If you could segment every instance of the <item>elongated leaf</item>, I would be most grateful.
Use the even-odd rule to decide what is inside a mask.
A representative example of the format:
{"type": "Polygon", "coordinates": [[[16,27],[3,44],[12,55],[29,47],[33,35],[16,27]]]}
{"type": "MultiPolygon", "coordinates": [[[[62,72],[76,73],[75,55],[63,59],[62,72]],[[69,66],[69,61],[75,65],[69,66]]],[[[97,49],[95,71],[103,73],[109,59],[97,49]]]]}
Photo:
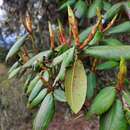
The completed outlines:
{"type": "Polygon", "coordinates": [[[59,72],[54,82],[54,86],[55,84],[58,80],[62,80],[60,81],[64,80],[65,73],[66,69],[70,64],[73,60],[74,56],[74,53],[75,47],[72,47],[74,48],[67,53],[66,54],[61,65],[60,71],[59,72]]]}
{"type": "Polygon", "coordinates": [[[94,37],[89,43],[88,45],[92,45],[91,46],[96,44],[97,43],[101,40],[103,36],[102,32],[97,31],[94,37]]]}
{"type": "Polygon", "coordinates": [[[39,80],[33,89],[29,97],[28,101],[29,103],[32,102],[32,101],[39,93],[42,88],[43,84],[44,83],[40,80],[39,80]]]}
{"type": "Polygon", "coordinates": [[[61,45],[56,48],[55,47],[55,51],[57,52],[57,55],[60,55],[69,49],[69,46],[66,44],[62,44],[64,45],[61,45]]]}
{"type": "Polygon", "coordinates": [[[27,78],[23,86],[24,92],[26,93],[28,86],[30,83],[33,77],[32,74],[29,74],[27,77],[27,78]]]}
{"type": "Polygon", "coordinates": [[[81,18],[83,18],[84,17],[87,10],[87,7],[86,2],[82,1],[84,0],[79,0],[76,4],[74,9],[75,11],[75,16],[80,19],[81,18]]]}
{"type": "Polygon", "coordinates": [[[127,14],[129,19],[130,19],[130,1],[126,2],[123,3],[124,7],[125,10],[127,14]]]}
{"type": "Polygon", "coordinates": [[[29,109],[30,108],[33,108],[37,106],[42,102],[45,97],[47,93],[47,89],[45,87],[44,89],[39,92],[39,93],[30,104],[28,104],[29,109]]]}
{"type": "Polygon", "coordinates": [[[116,26],[115,26],[109,30],[108,31],[107,33],[109,34],[113,34],[124,33],[129,33],[130,31],[130,22],[128,21],[125,22],[120,24],[116,26]]]}
{"type": "Polygon", "coordinates": [[[62,54],[53,59],[52,64],[52,66],[58,65],[59,64],[63,61],[64,57],[70,53],[72,49],[73,50],[75,48],[71,48],[69,49],[62,54]]]}
{"type": "Polygon", "coordinates": [[[43,101],[39,110],[34,121],[34,128],[33,126],[34,130],[46,130],[54,115],[55,111],[55,106],[53,97],[52,93],[49,93],[45,98],[43,101]]]}
{"type": "Polygon", "coordinates": [[[68,1],[64,3],[60,6],[59,11],[64,9],[68,9],[67,8],[68,5],[72,6],[76,1],[77,0],[66,0],[68,1]]]}
{"type": "Polygon", "coordinates": [[[104,18],[105,21],[109,21],[110,20],[123,9],[123,2],[121,2],[116,4],[115,4],[105,13],[104,18]]]}
{"type": "Polygon", "coordinates": [[[116,39],[110,38],[106,39],[103,39],[102,41],[104,44],[113,46],[118,45],[122,45],[123,43],[116,39]]]}
{"type": "Polygon", "coordinates": [[[95,98],[90,108],[88,115],[90,116],[94,114],[100,115],[106,112],[112,105],[114,101],[116,95],[116,91],[114,87],[107,87],[103,89],[99,92],[99,93],[95,98]]]}
{"type": "Polygon", "coordinates": [[[102,0],[94,0],[94,1],[90,6],[88,12],[88,18],[92,18],[92,17],[96,16],[96,12],[97,8],[100,9],[104,6],[103,5],[102,0]]]}
{"type": "Polygon", "coordinates": [[[126,91],[123,91],[123,98],[126,104],[130,107],[130,93],[126,91]]]}
{"type": "Polygon", "coordinates": [[[123,57],[128,60],[130,59],[130,53],[129,49],[130,51],[130,46],[128,45],[121,45],[119,46],[99,46],[91,47],[87,49],[84,50],[84,55],[87,54],[91,56],[98,57],[104,59],[111,59],[120,60],[121,57],[123,57]]]}
{"type": "Polygon", "coordinates": [[[101,64],[97,65],[96,69],[99,70],[108,70],[116,67],[120,64],[118,62],[114,61],[107,61],[101,64]]]}
{"type": "Polygon", "coordinates": [[[32,79],[32,80],[28,86],[27,89],[27,94],[30,94],[33,88],[34,88],[37,83],[39,79],[39,75],[36,76],[36,77],[32,79]]]}
{"type": "Polygon", "coordinates": [[[103,0],[103,8],[106,12],[107,11],[112,7],[111,3],[108,2],[103,0]]]}
{"type": "Polygon", "coordinates": [[[15,69],[11,72],[10,73],[8,79],[10,79],[17,75],[20,71],[21,67],[22,66],[19,67],[15,69]]]}
{"type": "Polygon", "coordinates": [[[58,101],[62,102],[66,102],[66,98],[65,93],[63,90],[59,89],[55,89],[54,94],[55,99],[58,101]]]}
{"type": "Polygon", "coordinates": [[[125,111],[125,117],[127,121],[127,122],[130,126],[130,110],[127,108],[125,111]]]}
{"type": "Polygon", "coordinates": [[[11,67],[8,72],[9,74],[11,72],[19,66],[19,61],[18,61],[14,63],[11,67]]]}
{"type": "Polygon", "coordinates": [[[87,99],[91,99],[92,98],[94,94],[94,90],[96,87],[96,75],[92,72],[91,71],[87,77],[87,99]]]}
{"type": "Polygon", "coordinates": [[[49,80],[49,76],[50,76],[48,71],[45,71],[43,74],[44,80],[48,82],[49,80]]]}
{"type": "Polygon", "coordinates": [[[52,51],[50,50],[41,52],[38,54],[34,56],[23,65],[23,68],[28,68],[32,66],[34,62],[38,60],[40,62],[41,62],[45,59],[43,58],[48,58],[52,53],[52,51]]]}
{"type": "Polygon", "coordinates": [[[20,48],[23,44],[28,35],[29,34],[25,34],[25,35],[18,39],[16,42],[11,48],[8,53],[6,57],[6,61],[11,57],[16,54],[19,50],[20,48]]]}
{"type": "Polygon", "coordinates": [[[117,99],[116,102],[115,102],[110,110],[101,116],[100,121],[100,130],[128,130],[128,126],[125,118],[124,115],[123,109],[121,101],[117,99]]]}
{"type": "Polygon", "coordinates": [[[85,30],[81,32],[79,36],[80,38],[80,43],[82,43],[88,36],[92,29],[92,26],[89,27],[85,29],[85,30]]]}
{"type": "Polygon", "coordinates": [[[74,64],[71,68],[67,69],[65,79],[65,93],[67,100],[67,101],[71,108],[74,113],[78,113],[82,107],[85,101],[86,94],[87,88],[87,80],[86,75],[83,64],[82,63],[80,60],[76,60],[74,64]]]}

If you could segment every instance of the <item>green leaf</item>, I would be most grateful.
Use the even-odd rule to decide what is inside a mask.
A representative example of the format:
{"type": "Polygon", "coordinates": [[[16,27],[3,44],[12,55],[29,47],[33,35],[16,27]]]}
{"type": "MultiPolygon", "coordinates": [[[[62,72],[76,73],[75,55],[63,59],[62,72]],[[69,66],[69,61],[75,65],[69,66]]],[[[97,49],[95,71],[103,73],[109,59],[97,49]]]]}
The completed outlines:
{"type": "Polygon", "coordinates": [[[52,66],[58,65],[59,64],[63,61],[64,57],[70,53],[72,49],[73,51],[74,48],[73,47],[69,49],[60,55],[54,58],[52,62],[52,66]]]}
{"type": "Polygon", "coordinates": [[[102,41],[104,44],[113,46],[118,45],[122,45],[123,43],[116,39],[110,38],[106,39],[103,39],[102,41]]]}
{"type": "Polygon", "coordinates": [[[40,79],[35,86],[34,88],[33,88],[28,100],[29,103],[32,102],[33,99],[38,95],[41,90],[43,86],[43,83],[40,79]]]}
{"type": "Polygon", "coordinates": [[[43,101],[39,110],[34,121],[34,124],[33,129],[36,130],[46,130],[54,115],[55,111],[55,106],[53,97],[52,93],[49,93],[45,98],[43,101]]]}
{"type": "Polygon", "coordinates": [[[37,106],[42,102],[45,97],[47,93],[47,89],[45,88],[41,90],[37,96],[33,99],[31,103],[28,104],[28,107],[32,109],[33,108],[37,106]]]}
{"type": "Polygon", "coordinates": [[[59,89],[55,89],[54,92],[54,96],[56,100],[62,102],[66,102],[65,92],[63,90],[59,89]]]}
{"type": "Polygon", "coordinates": [[[29,34],[25,34],[25,35],[18,39],[16,42],[11,48],[8,53],[6,57],[6,61],[11,57],[15,55],[19,50],[21,46],[22,46],[28,35],[29,34]]]}
{"type": "Polygon", "coordinates": [[[130,107],[130,93],[126,91],[123,91],[123,98],[126,104],[130,107]]]}
{"type": "Polygon", "coordinates": [[[88,18],[92,18],[92,17],[96,16],[96,12],[97,8],[100,9],[103,7],[103,3],[102,0],[94,0],[94,1],[89,7],[88,14],[88,18]]]}
{"type": "Polygon", "coordinates": [[[107,11],[112,7],[111,3],[107,2],[108,1],[103,1],[103,8],[106,12],[107,11]]]}
{"type": "Polygon", "coordinates": [[[129,33],[130,31],[130,22],[128,21],[125,22],[120,24],[116,26],[115,26],[107,31],[107,32],[109,35],[112,34],[125,33],[129,33]]]}
{"type": "Polygon", "coordinates": [[[96,87],[96,77],[95,73],[91,72],[90,72],[87,77],[87,99],[91,99],[92,98],[94,94],[94,90],[96,87]]]}
{"type": "Polygon", "coordinates": [[[81,32],[79,36],[80,38],[80,43],[82,43],[88,36],[91,31],[93,26],[91,26],[85,29],[85,30],[81,32]]]}
{"type": "Polygon", "coordinates": [[[101,64],[97,65],[96,69],[99,70],[108,70],[116,67],[120,64],[118,62],[114,61],[107,61],[101,64]]]}
{"type": "Polygon", "coordinates": [[[60,11],[64,9],[68,9],[67,8],[68,5],[72,6],[76,1],[77,0],[69,0],[65,2],[59,7],[61,8],[57,9],[60,11]]]}
{"type": "Polygon", "coordinates": [[[127,13],[129,20],[130,18],[130,1],[125,2],[123,3],[126,14],[127,13]]]}
{"type": "Polygon", "coordinates": [[[125,118],[124,115],[123,109],[121,101],[117,99],[116,102],[115,102],[110,110],[101,116],[100,121],[100,130],[128,130],[128,126],[125,118]]]}
{"type": "Polygon", "coordinates": [[[96,57],[103,59],[109,59],[120,60],[121,57],[123,57],[127,60],[129,60],[130,58],[130,46],[128,45],[121,45],[119,46],[97,46],[91,47],[87,49],[84,50],[84,55],[88,54],[88,55],[96,57]]]}
{"type": "Polygon", "coordinates": [[[61,45],[55,48],[55,50],[57,53],[57,55],[60,55],[69,49],[69,46],[66,44],[62,45],[61,45]]]}
{"type": "Polygon", "coordinates": [[[37,83],[40,77],[38,76],[40,75],[36,75],[31,81],[28,86],[27,89],[27,94],[30,94],[37,83]]]}
{"type": "Polygon", "coordinates": [[[97,31],[94,37],[89,43],[88,45],[92,46],[93,45],[94,45],[100,41],[103,37],[103,33],[99,31],[97,31]]]}
{"type": "Polygon", "coordinates": [[[46,70],[43,74],[44,80],[48,82],[49,80],[49,72],[47,71],[46,70]]]}
{"type": "Polygon", "coordinates": [[[9,74],[11,72],[15,69],[20,65],[19,62],[20,61],[16,61],[11,67],[8,72],[9,74]]]}
{"type": "Polygon", "coordinates": [[[48,58],[52,53],[52,51],[50,50],[46,51],[41,52],[34,56],[29,60],[21,67],[26,68],[27,68],[31,67],[36,60],[38,60],[40,62],[44,61],[44,58],[48,58]]]}
{"type": "Polygon", "coordinates": [[[130,126],[130,110],[128,109],[126,109],[125,112],[125,117],[127,121],[127,122],[130,126]]]}
{"type": "Polygon", "coordinates": [[[28,84],[29,85],[31,81],[33,76],[31,75],[33,74],[29,74],[28,76],[27,74],[27,78],[23,86],[24,92],[26,92],[28,88],[28,84]]]}
{"type": "Polygon", "coordinates": [[[94,114],[100,115],[106,112],[112,105],[115,99],[116,93],[116,91],[114,87],[105,87],[107,88],[102,89],[99,93],[95,98],[93,102],[87,115],[90,116],[94,114]]]}
{"type": "Polygon", "coordinates": [[[74,56],[74,52],[75,48],[74,46],[73,49],[69,50],[69,52],[65,54],[67,55],[64,56],[63,62],[62,62],[60,70],[55,80],[53,85],[55,85],[58,80],[62,80],[60,81],[64,80],[65,73],[66,69],[70,64],[73,60],[74,56]]]}
{"type": "Polygon", "coordinates": [[[104,18],[105,21],[109,21],[117,14],[123,9],[123,2],[121,2],[116,4],[115,4],[105,13],[104,18]]]}
{"type": "Polygon", "coordinates": [[[10,72],[9,75],[8,79],[10,79],[17,75],[20,71],[21,70],[21,66],[17,68],[10,72]]]}
{"type": "Polygon", "coordinates": [[[78,113],[82,107],[85,101],[87,89],[87,80],[86,75],[83,64],[82,63],[80,60],[76,60],[73,66],[72,67],[67,69],[65,77],[65,93],[67,100],[67,101],[71,108],[74,113],[78,113]]]}
{"type": "Polygon", "coordinates": [[[84,0],[79,0],[75,5],[75,9],[74,7],[75,13],[75,15],[78,19],[79,17],[79,19],[84,17],[87,10],[87,7],[86,2],[82,1],[84,0]]]}

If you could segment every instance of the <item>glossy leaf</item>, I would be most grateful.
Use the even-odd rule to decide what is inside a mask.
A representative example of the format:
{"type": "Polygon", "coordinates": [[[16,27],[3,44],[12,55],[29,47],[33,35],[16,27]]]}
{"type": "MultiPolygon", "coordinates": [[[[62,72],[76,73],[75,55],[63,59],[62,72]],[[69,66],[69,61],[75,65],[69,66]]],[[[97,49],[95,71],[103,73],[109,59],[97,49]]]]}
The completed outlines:
{"type": "Polygon", "coordinates": [[[75,11],[75,16],[80,19],[81,18],[83,18],[84,17],[87,10],[87,7],[86,2],[82,1],[84,0],[79,0],[76,4],[74,9],[75,11]]]}
{"type": "Polygon", "coordinates": [[[106,12],[104,16],[104,20],[108,22],[109,21],[117,14],[123,9],[123,2],[122,2],[115,4],[106,12]]]}
{"type": "Polygon", "coordinates": [[[128,106],[130,107],[130,93],[125,91],[123,91],[123,99],[128,106]]]}
{"type": "Polygon", "coordinates": [[[126,109],[125,112],[125,117],[127,121],[127,122],[130,126],[130,110],[128,109],[126,109]]]}
{"type": "Polygon", "coordinates": [[[107,11],[112,7],[111,3],[108,2],[103,0],[103,8],[106,12],[107,11]]]}
{"type": "Polygon", "coordinates": [[[122,45],[118,46],[99,46],[91,47],[87,49],[84,50],[84,55],[87,54],[91,56],[97,57],[103,59],[111,59],[120,60],[121,57],[123,57],[127,60],[129,60],[130,58],[130,53],[129,49],[130,51],[130,46],[128,45],[122,45]]]}
{"type": "Polygon", "coordinates": [[[102,40],[103,44],[114,46],[117,45],[122,45],[123,43],[116,39],[110,38],[106,39],[104,39],[102,40]]]}
{"type": "Polygon", "coordinates": [[[94,37],[89,43],[88,45],[94,45],[100,41],[101,40],[103,36],[102,32],[98,31],[97,31],[94,37]]]}
{"type": "Polygon", "coordinates": [[[17,68],[10,72],[8,79],[10,79],[14,77],[15,76],[20,72],[21,66],[17,68]]]}
{"type": "Polygon", "coordinates": [[[9,74],[11,72],[19,66],[19,61],[16,61],[11,67],[8,72],[9,74]]]}
{"type": "Polygon", "coordinates": [[[61,65],[60,71],[59,72],[54,82],[54,85],[58,80],[62,80],[60,81],[64,80],[64,76],[65,76],[66,69],[70,64],[73,60],[74,56],[74,53],[75,47],[72,47],[74,48],[67,53],[66,54],[61,65]]]}
{"type": "Polygon", "coordinates": [[[38,95],[42,88],[43,84],[43,83],[40,79],[35,86],[34,88],[33,88],[28,100],[29,103],[32,102],[33,99],[38,95]]]}
{"type": "Polygon", "coordinates": [[[55,47],[55,51],[57,52],[57,55],[60,55],[69,49],[69,46],[66,44],[62,44],[64,45],[59,45],[56,49],[55,47]]]}
{"type": "Polygon", "coordinates": [[[23,65],[23,68],[27,68],[32,66],[35,61],[39,61],[39,62],[43,61],[44,58],[48,58],[52,53],[52,51],[50,50],[46,51],[41,52],[34,56],[23,65]]]}
{"type": "Polygon", "coordinates": [[[32,102],[29,104],[28,105],[29,108],[33,108],[37,106],[42,102],[45,97],[47,93],[47,89],[45,87],[44,89],[40,91],[38,95],[34,98],[32,102]]]}
{"type": "Polygon", "coordinates": [[[18,39],[16,42],[11,48],[8,53],[6,57],[6,61],[11,57],[15,55],[19,50],[21,46],[22,46],[28,35],[29,34],[25,34],[25,35],[18,39]]]}
{"type": "Polygon", "coordinates": [[[99,70],[108,70],[116,67],[120,64],[118,62],[114,61],[107,61],[101,64],[97,65],[96,69],[99,70]]]}
{"type": "Polygon", "coordinates": [[[130,19],[130,1],[125,2],[123,3],[124,7],[125,10],[127,14],[129,19],[130,19]]]}
{"type": "Polygon", "coordinates": [[[90,116],[94,114],[100,115],[106,112],[112,105],[115,99],[116,93],[116,91],[114,87],[107,87],[103,89],[102,89],[98,94],[93,101],[88,114],[90,116]]]}
{"type": "Polygon", "coordinates": [[[116,102],[115,102],[110,110],[101,116],[100,121],[100,130],[127,130],[128,128],[128,126],[125,118],[124,115],[123,109],[121,101],[117,99],[116,102]]]}
{"type": "Polygon", "coordinates": [[[69,49],[60,55],[54,58],[52,62],[52,66],[54,66],[60,64],[63,60],[66,55],[68,55],[71,51],[72,50],[75,48],[71,48],[69,49]]]}
{"type": "Polygon", "coordinates": [[[32,79],[32,74],[28,75],[26,80],[23,86],[23,87],[25,94],[28,88],[28,84],[29,85],[32,79]]]}
{"type": "Polygon", "coordinates": [[[39,79],[39,75],[38,75],[34,77],[30,83],[27,88],[27,94],[30,94],[31,93],[33,88],[34,88],[37,83],[39,79]]]}
{"type": "Polygon", "coordinates": [[[44,80],[48,82],[49,80],[49,72],[47,71],[46,70],[43,74],[44,80]]]}
{"type": "Polygon", "coordinates": [[[34,121],[34,125],[33,129],[36,130],[46,130],[54,115],[55,111],[55,106],[53,97],[52,93],[49,93],[45,98],[42,103],[38,112],[34,121]]]}
{"type": "Polygon", "coordinates": [[[68,0],[62,4],[59,9],[59,11],[65,9],[67,9],[68,4],[69,5],[71,6],[77,1],[75,0],[68,0]]]}
{"type": "Polygon", "coordinates": [[[102,0],[94,0],[94,1],[89,7],[88,14],[88,18],[92,18],[92,17],[96,16],[97,7],[99,9],[101,9],[103,6],[102,0]]]}
{"type": "Polygon", "coordinates": [[[83,64],[82,63],[80,60],[76,60],[73,66],[72,67],[67,69],[65,79],[65,93],[67,100],[67,101],[71,108],[74,113],[78,113],[82,107],[85,101],[86,94],[87,90],[87,80],[86,75],[83,64]]]}
{"type": "Polygon", "coordinates": [[[54,92],[54,96],[56,100],[62,102],[66,102],[66,98],[65,93],[63,90],[59,89],[55,89],[54,92]]]}
{"type": "Polygon", "coordinates": [[[92,98],[94,94],[94,90],[96,87],[96,77],[95,73],[91,72],[90,72],[87,77],[87,99],[91,99],[92,98]]]}
{"type": "Polygon", "coordinates": [[[128,21],[125,22],[120,24],[116,26],[115,26],[109,30],[108,31],[107,33],[110,35],[111,34],[126,33],[129,33],[130,31],[130,22],[128,21]]]}
{"type": "Polygon", "coordinates": [[[85,29],[85,30],[81,32],[79,36],[80,38],[80,43],[82,43],[88,36],[91,31],[93,26],[91,26],[85,29]]]}

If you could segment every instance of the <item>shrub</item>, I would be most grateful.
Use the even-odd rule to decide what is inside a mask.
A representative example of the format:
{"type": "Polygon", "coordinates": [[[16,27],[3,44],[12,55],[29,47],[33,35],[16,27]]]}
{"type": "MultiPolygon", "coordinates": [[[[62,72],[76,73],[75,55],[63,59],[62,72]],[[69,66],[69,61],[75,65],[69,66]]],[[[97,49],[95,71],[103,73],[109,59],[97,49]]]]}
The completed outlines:
{"type": "Polygon", "coordinates": [[[64,4],[58,9],[60,10],[68,8],[69,34],[65,32],[60,21],[58,21],[58,29],[55,34],[49,21],[50,43],[50,49],[40,52],[38,50],[35,46],[35,42],[33,35],[32,24],[30,16],[26,16],[24,24],[26,29],[27,29],[28,33],[23,36],[15,43],[7,54],[6,61],[15,55],[19,54],[19,60],[13,65],[9,71],[9,79],[17,75],[21,76],[28,71],[27,79],[25,83],[24,88],[25,93],[29,96],[27,105],[30,109],[41,106],[40,107],[34,121],[34,130],[45,130],[48,126],[54,115],[55,111],[55,101],[63,102],[67,102],[72,111],[76,114],[82,110],[83,106],[86,108],[85,115],[87,119],[91,118],[94,115],[98,115],[100,118],[100,130],[127,130],[129,122],[129,116],[130,112],[129,109],[130,105],[129,98],[129,94],[127,84],[127,66],[126,61],[130,59],[130,46],[123,43],[118,39],[118,34],[126,33],[130,33],[130,22],[126,21],[120,24],[120,17],[119,18],[120,11],[125,10],[128,14],[128,6],[129,2],[124,2],[118,3],[112,6],[108,2],[104,1],[95,0],[91,6],[89,6],[88,12],[84,1],[80,0],[78,2],[71,0],[64,4]],[[97,19],[95,25],[89,27],[79,34],[78,25],[77,21],[71,8],[68,3],[76,9],[75,13],[76,17],[80,18],[84,17],[86,10],[88,19],[94,18],[97,14],[97,19]],[[97,76],[102,72],[109,70],[114,70],[114,69],[118,70],[116,78],[106,84],[101,81],[102,77],[97,76]],[[32,41],[32,49],[28,49],[25,45],[29,42],[26,42],[27,39],[32,41]],[[106,11],[104,15],[101,14],[101,9],[106,11]],[[116,21],[119,21],[115,26],[113,27],[116,21]]]}

